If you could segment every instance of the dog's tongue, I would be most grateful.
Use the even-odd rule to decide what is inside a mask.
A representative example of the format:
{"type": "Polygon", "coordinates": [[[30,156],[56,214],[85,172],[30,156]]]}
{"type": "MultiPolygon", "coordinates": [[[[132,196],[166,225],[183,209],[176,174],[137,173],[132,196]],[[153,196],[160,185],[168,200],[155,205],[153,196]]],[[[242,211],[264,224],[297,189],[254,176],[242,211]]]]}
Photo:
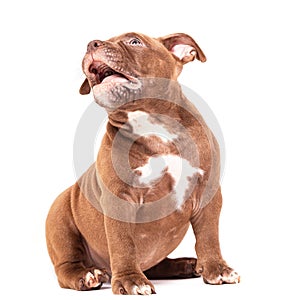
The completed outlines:
{"type": "Polygon", "coordinates": [[[112,75],[111,75],[107,77],[104,78],[102,82],[102,83],[115,82],[124,83],[128,81],[126,78],[118,74],[114,74],[112,75]]]}

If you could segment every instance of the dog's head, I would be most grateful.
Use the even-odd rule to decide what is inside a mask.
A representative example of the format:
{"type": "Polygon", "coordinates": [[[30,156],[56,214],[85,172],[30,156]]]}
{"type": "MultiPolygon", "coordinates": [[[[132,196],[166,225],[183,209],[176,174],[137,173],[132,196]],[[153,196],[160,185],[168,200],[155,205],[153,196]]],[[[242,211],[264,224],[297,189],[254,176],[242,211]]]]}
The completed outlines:
{"type": "Polygon", "coordinates": [[[131,96],[139,92],[143,89],[143,79],[148,78],[161,78],[168,79],[173,81],[177,79],[185,63],[192,61],[196,58],[202,62],[206,62],[206,57],[195,41],[189,36],[183,33],[173,34],[159,38],[151,38],[142,34],[132,33],[127,33],[120,36],[112,38],[106,41],[95,40],[90,42],[87,47],[87,51],[84,57],[82,65],[86,78],[80,89],[80,94],[88,94],[92,89],[96,102],[107,109],[113,109],[131,100],[131,96]]]}

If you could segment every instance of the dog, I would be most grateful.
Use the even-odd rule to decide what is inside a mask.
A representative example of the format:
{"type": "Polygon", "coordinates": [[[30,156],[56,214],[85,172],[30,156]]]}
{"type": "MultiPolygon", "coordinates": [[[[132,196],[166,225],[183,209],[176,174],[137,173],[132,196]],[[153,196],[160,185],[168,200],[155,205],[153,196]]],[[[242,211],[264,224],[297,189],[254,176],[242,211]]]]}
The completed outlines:
{"type": "Polygon", "coordinates": [[[137,33],[127,33],[104,41],[94,40],[89,43],[81,66],[86,77],[80,89],[81,95],[89,94],[92,90],[95,101],[108,112],[108,122],[96,161],[78,180],[75,184],[59,195],[51,207],[46,220],[46,238],[48,251],[61,287],[79,290],[99,289],[103,283],[110,281],[113,294],[135,294],[146,295],[155,293],[155,288],[149,279],[202,277],[206,284],[240,283],[240,276],[223,260],[220,249],[218,231],[219,216],[222,204],[222,196],[219,182],[220,172],[220,157],[218,143],[197,109],[183,94],[177,79],[185,64],[196,59],[202,62],[206,61],[205,55],[193,38],[186,34],[179,33],[157,38],[153,38],[137,33]],[[167,257],[181,242],[189,227],[191,223],[196,240],[195,247],[197,258],[185,258],[171,259],[167,257]]]}

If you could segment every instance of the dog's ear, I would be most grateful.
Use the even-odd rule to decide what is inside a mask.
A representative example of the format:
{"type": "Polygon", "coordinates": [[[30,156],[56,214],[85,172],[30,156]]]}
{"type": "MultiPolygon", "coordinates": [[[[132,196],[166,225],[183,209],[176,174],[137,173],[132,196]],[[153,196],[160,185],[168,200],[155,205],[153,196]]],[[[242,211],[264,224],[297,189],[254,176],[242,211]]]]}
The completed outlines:
{"type": "Polygon", "coordinates": [[[176,33],[174,34],[168,35],[164,37],[159,38],[158,40],[173,54],[184,64],[188,62],[192,61],[196,58],[202,62],[206,62],[206,58],[203,52],[196,42],[189,35],[182,33],[176,33]]]}
{"type": "Polygon", "coordinates": [[[91,89],[89,83],[87,79],[85,79],[80,88],[79,91],[81,95],[85,95],[90,93],[91,89]]]}

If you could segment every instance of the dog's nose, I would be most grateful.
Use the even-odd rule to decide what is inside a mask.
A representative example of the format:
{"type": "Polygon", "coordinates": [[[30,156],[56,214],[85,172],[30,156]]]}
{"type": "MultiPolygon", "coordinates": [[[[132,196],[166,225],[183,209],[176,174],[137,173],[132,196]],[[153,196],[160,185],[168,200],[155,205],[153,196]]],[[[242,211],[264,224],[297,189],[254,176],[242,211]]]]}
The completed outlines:
{"type": "Polygon", "coordinates": [[[99,40],[94,40],[90,42],[87,47],[87,51],[93,51],[100,47],[102,44],[103,46],[103,42],[99,40]]]}

